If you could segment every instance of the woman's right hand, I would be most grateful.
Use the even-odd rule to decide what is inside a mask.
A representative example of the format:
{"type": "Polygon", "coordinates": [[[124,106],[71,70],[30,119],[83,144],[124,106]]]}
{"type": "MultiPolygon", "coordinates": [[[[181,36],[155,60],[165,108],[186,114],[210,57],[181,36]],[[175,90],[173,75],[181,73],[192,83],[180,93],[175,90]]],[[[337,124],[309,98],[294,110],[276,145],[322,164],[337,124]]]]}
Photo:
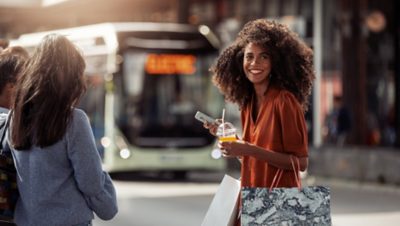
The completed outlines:
{"type": "Polygon", "coordinates": [[[216,119],[215,122],[211,123],[206,122],[203,124],[204,128],[208,129],[211,135],[212,134],[214,136],[218,136],[216,135],[218,127],[222,122],[222,120],[220,119],[216,119]]]}

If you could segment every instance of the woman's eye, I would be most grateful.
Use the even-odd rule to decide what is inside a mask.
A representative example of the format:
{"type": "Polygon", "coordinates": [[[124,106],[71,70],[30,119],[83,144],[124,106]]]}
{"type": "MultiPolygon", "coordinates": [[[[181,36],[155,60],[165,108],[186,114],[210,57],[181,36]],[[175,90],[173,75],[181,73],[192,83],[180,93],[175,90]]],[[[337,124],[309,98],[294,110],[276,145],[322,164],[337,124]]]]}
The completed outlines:
{"type": "Polygon", "coordinates": [[[247,60],[252,60],[254,58],[250,55],[246,55],[245,58],[247,60]]]}
{"type": "Polygon", "coordinates": [[[263,59],[269,59],[269,56],[265,54],[264,54],[260,57],[263,59]]]}

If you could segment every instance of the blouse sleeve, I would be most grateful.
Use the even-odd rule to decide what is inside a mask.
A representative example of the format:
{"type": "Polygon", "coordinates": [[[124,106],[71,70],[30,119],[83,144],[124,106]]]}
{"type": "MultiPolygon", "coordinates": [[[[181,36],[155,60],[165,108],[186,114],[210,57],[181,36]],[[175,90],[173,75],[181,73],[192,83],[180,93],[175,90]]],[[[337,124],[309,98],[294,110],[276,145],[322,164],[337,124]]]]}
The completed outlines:
{"type": "Polygon", "coordinates": [[[279,115],[282,135],[282,139],[283,147],[284,152],[292,154],[298,157],[308,157],[308,145],[307,130],[303,111],[299,103],[292,93],[286,91],[282,91],[278,100],[277,114],[279,115]]]}
{"type": "Polygon", "coordinates": [[[86,199],[88,205],[96,214],[100,218],[104,220],[108,220],[114,217],[118,211],[116,197],[116,193],[110,177],[107,173],[102,170],[101,160],[95,144],[94,137],[86,114],[80,110],[75,110],[72,124],[68,131],[67,142],[68,156],[74,170],[74,176],[78,187],[86,199]]]}

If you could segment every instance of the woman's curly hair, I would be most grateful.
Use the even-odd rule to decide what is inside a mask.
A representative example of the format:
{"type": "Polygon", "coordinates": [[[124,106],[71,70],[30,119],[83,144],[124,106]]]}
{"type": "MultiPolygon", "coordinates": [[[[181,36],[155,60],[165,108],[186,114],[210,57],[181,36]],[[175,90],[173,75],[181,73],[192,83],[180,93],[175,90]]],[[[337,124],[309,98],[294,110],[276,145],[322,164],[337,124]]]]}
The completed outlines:
{"type": "Polygon", "coordinates": [[[243,64],[244,50],[247,44],[250,43],[261,45],[266,49],[271,58],[272,67],[270,81],[270,83],[289,91],[294,94],[302,106],[304,111],[308,110],[308,98],[311,92],[312,82],[314,78],[313,60],[313,52],[295,33],[289,30],[286,26],[276,22],[263,19],[259,19],[248,22],[239,33],[237,38],[234,43],[224,50],[218,58],[216,64],[211,69],[214,75],[213,80],[214,83],[225,97],[226,100],[238,104],[241,108],[250,102],[254,92],[253,84],[247,78],[243,69],[243,64]]]}

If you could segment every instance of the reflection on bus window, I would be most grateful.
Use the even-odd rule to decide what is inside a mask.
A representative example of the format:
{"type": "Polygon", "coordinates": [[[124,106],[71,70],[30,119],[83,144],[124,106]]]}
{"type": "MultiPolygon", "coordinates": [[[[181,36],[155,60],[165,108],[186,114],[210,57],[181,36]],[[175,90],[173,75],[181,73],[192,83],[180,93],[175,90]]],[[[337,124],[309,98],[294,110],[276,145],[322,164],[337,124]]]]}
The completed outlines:
{"type": "MultiPolygon", "coordinates": [[[[139,146],[157,146],[157,139],[161,140],[164,138],[183,138],[189,142],[192,137],[190,146],[201,146],[208,145],[214,140],[196,119],[194,119],[195,111],[200,110],[215,115],[220,109],[213,109],[212,106],[221,106],[222,98],[211,83],[211,79],[208,69],[211,56],[207,55],[192,56],[187,54],[180,56],[177,54],[173,54],[174,59],[184,59],[190,56],[192,61],[185,61],[194,65],[177,68],[171,61],[167,61],[168,54],[162,54],[164,62],[155,64],[153,60],[154,65],[162,65],[162,68],[154,68],[150,71],[146,71],[145,63],[149,54],[139,52],[129,51],[125,53],[123,78],[121,83],[124,91],[120,94],[125,96],[116,99],[125,101],[116,112],[120,114],[117,120],[117,124],[122,128],[122,131],[129,141],[139,146]],[[188,74],[189,70],[184,70],[185,74],[181,74],[177,73],[180,69],[190,67],[197,68],[189,71],[193,74],[188,74]],[[198,142],[192,142],[195,138],[198,142]],[[170,69],[175,66],[174,70],[170,69]],[[149,143],[153,141],[153,145],[149,143]]],[[[154,58],[154,54],[150,55],[154,58]]]]}

